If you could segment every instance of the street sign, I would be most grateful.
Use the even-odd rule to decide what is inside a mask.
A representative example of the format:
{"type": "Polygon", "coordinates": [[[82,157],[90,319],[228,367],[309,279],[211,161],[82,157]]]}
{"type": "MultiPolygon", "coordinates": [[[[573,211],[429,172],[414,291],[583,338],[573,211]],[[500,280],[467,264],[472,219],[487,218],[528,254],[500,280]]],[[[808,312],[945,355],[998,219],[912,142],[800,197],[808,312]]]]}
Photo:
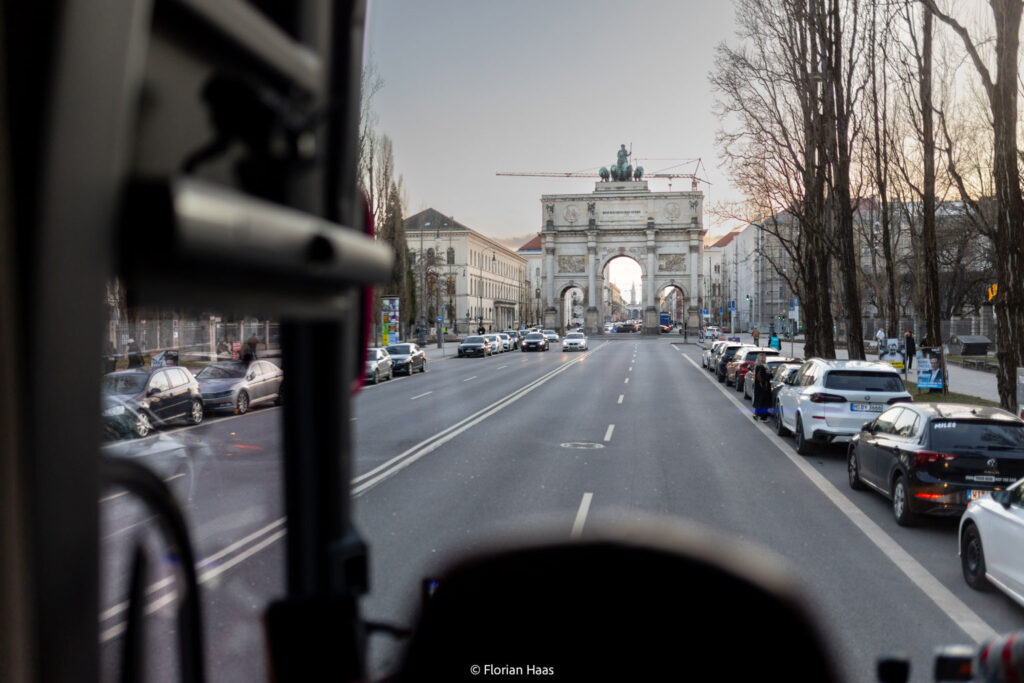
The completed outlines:
{"type": "Polygon", "coordinates": [[[988,300],[990,301],[997,296],[997,284],[991,284],[988,289],[988,300]]]}
{"type": "Polygon", "coordinates": [[[438,323],[442,322],[443,318],[441,316],[437,316],[436,320],[438,323]]]}

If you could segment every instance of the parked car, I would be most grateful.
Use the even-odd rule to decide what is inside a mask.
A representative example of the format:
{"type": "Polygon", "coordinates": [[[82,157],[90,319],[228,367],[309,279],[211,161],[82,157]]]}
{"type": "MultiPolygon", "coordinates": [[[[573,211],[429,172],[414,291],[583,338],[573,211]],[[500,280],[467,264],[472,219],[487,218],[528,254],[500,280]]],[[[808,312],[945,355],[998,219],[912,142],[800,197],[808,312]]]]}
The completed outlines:
{"type": "Polygon", "coordinates": [[[493,350],[491,340],[484,336],[468,336],[460,344],[458,348],[458,357],[465,357],[477,355],[483,357],[492,355],[493,350]]]}
{"type": "Polygon", "coordinates": [[[1012,484],[1024,476],[1024,421],[1002,409],[945,403],[904,403],[890,408],[863,425],[848,447],[848,473],[850,487],[857,490],[872,488],[891,500],[895,519],[901,525],[911,525],[919,514],[958,516],[964,512],[970,502],[1012,484]]]}
{"type": "Polygon", "coordinates": [[[489,334],[482,335],[490,342],[491,346],[492,354],[505,352],[504,343],[500,335],[493,333],[487,333],[489,334]]]}
{"type": "Polygon", "coordinates": [[[587,337],[581,332],[569,332],[562,341],[562,350],[565,351],[577,350],[584,351],[588,349],[587,337]]]}
{"type": "Polygon", "coordinates": [[[268,361],[257,360],[248,362],[240,361],[214,362],[202,368],[196,375],[200,388],[204,407],[207,411],[228,409],[238,414],[245,414],[250,407],[269,402],[280,403],[283,373],[280,367],[268,361]]]}
{"type": "Polygon", "coordinates": [[[393,364],[389,354],[386,348],[376,347],[367,348],[367,354],[365,368],[365,376],[367,381],[372,381],[373,385],[379,383],[382,377],[388,380],[392,379],[393,375],[393,364]]]}
{"type": "Polygon", "coordinates": [[[522,352],[533,351],[545,351],[549,350],[549,343],[545,335],[539,332],[534,332],[526,335],[522,348],[522,352]]]}
{"type": "Polygon", "coordinates": [[[387,350],[392,360],[394,373],[406,373],[411,376],[414,372],[425,372],[427,363],[425,351],[415,343],[404,343],[388,346],[387,350]]]}
{"type": "Polygon", "coordinates": [[[559,343],[560,341],[559,335],[553,330],[547,329],[543,329],[542,333],[547,340],[549,344],[555,343],[559,343]]]}
{"type": "Polygon", "coordinates": [[[743,380],[749,369],[755,365],[759,355],[764,354],[769,357],[779,355],[778,351],[772,348],[765,348],[749,345],[738,350],[726,367],[726,384],[734,386],[738,392],[743,390],[743,380]]]}
{"type": "Polygon", "coordinates": [[[172,367],[158,368],[139,368],[109,373],[104,377],[102,388],[102,414],[109,432],[113,435],[132,434],[141,438],[147,436],[155,426],[163,425],[172,420],[183,418],[194,424],[201,424],[203,417],[203,403],[199,384],[187,367],[172,367]]]}
{"type": "MultiPolygon", "coordinates": [[[[784,365],[792,365],[798,369],[801,362],[794,358],[775,355],[769,355],[766,359],[765,364],[774,377],[777,368],[784,365]]],[[[751,368],[744,374],[741,386],[744,395],[744,399],[748,400],[752,399],[753,393],[753,373],[751,368]]],[[[772,405],[775,405],[773,400],[772,405]]]]}
{"type": "Polygon", "coordinates": [[[732,342],[728,342],[719,348],[718,354],[715,359],[715,371],[717,379],[720,383],[724,383],[726,378],[726,368],[728,364],[743,345],[739,343],[732,342]]]}
{"type": "Polygon", "coordinates": [[[777,428],[780,434],[790,430],[794,433],[798,454],[808,454],[812,441],[830,442],[837,438],[849,438],[859,433],[864,422],[875,417],[895,403],[913,401],[897,371],[890,364],[856,360],[826,360],[814,358],[806,361],[790,382],[780,391],[776,400],[777,428]]]}
{"type": "Polygon", "coordinates": [[[714,368],[712,359],[720,348],[723,345],[728,342],[717,341],[711,343],[703,349],[701,356],[701,363],[704,368],[710,371],[714,368]]]}
{"type": "Polygon", "coordinates": [[[773,374],[771,383],[772,397],[771,403],[773,407],[772,414],[776,421],[776,430],[781,436],[782,432],[779,429],[777,412],[774,409],[777,403],[779,392],[790,383],[802,366],[803,361],[799,361],[780,364],[777,366],[773,374]]]}
{"type": "Polygon", "coordinates": [[[1006,489],[994,492],[971,502],[960,521],[959,532],[959,545],[961,562],[964,579],[973,589],[984,590],[993,585],[1024,607],[1024,478],[1006,489]]]}
{"type": "Polygon", "coordinates": [[[505,332],[509,335],[512,343],[512,350],[519,350],[522,341],[523,335],[521,331],[515,330],[506,330],[505,332]]]}

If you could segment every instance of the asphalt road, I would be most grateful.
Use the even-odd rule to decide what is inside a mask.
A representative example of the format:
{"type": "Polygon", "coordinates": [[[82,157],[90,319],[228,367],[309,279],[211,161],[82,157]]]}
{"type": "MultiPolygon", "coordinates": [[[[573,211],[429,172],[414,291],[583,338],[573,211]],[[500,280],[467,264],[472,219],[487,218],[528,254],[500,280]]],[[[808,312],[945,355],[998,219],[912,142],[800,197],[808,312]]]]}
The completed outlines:
{"type": "MultiPolygon", "coordinates": [[[[408,626],[414,618],[423,579],[434,575],[452,558],[490,545],[499,538],[542,530],[555,535],[585,537],[606,522],[650,514],[708,526],[727,544],[734,538],[757,543],[783,559],[821,625],[842,673],[851,681],[873,681],[876,656],[893,651],[907,652],[914,662],[914,680],[928,681],[935,646],[972,642],[988,633],[1024,629],[1024,610],[1000,594],[971,591],[960,577],[955,522],[929,521],[914,529],[898,528],[883,497],[847,487],[843,447],[820,448],[809,457],[796,456],[791,438],[779,438],[749,417],[749,405],[699,367],[699,347],[660,339],[626,338],[594,343],[588,353],[506,353],[484,359],[450,359],[429,364],[427,373],[367,387],[355,400],[352,415],[356,449],[352,484],[357,526],[370,544],[372,584],[363,612],[370,619],[408,626]]],[[[201,558],[211,680],[254,680],[262,677],[260,609],[282,590],[283,525],[279,489],[279,410],[270,408],[114,447],[154,461],[183,498],[201,558]]],[[[108,589],[108,661],[116,659],[118,596],[123,589],[123,547],[145,527],[145,514],[119,496],[102,502],[111,549],[104,569],[115,588],[108,589]]],[[[371,673],[378,677],[397,665],[400,648],[387,636],[372,637],[371,673]]],[[[170,582],[150,593],[155,619],[170,626],[170,582]]],[[[738,634],[742,632],[742,607],[721,596],[723,610],[736,610],[738,634]]],[[[700,615],[679,615],[680,637],[699,620],[700,615]]],[[[169,562],[154,572],[153,586],[174,569],[169,562]]],[[[169,653],[173,640],[167,635],[156,650],[169,653]]]]}

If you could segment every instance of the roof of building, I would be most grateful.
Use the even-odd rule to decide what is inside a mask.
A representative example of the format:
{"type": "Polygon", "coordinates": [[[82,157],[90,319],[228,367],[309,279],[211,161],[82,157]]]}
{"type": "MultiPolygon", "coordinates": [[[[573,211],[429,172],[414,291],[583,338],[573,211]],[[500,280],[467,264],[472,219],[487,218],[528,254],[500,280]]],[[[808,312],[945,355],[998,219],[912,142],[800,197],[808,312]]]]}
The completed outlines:
{"type": "Polygon", "coordinates": [[[531,251],[540,251],[542,248],[542,243],[541,236],[539,233],[526,243],[519,247],[518,252],[531,251]]]}
{"type": "Polygon", "coordinates": [[[404,221],[406,231],[435,230],[442,230],[469,231],[470,228],[456,221],[451,216],[447,216],[432,208],[428,208],[418,213],[408,217],[404,221]]]}

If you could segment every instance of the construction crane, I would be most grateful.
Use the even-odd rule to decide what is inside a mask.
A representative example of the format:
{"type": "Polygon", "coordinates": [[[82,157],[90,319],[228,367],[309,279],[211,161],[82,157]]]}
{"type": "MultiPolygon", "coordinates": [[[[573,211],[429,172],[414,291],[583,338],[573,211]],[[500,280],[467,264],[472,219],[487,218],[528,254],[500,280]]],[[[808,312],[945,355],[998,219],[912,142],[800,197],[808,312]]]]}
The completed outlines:
{"type": "MultiPolygon", "coordinates": [[[[660,178],[669,180],[669,189],[671,192],[672,180],[676,178],[690,178],[692,183],[692,189],[696,191],[698,183],[704,183],[710,186],[710,182],[696,175],[696,171],[702,167],[702,159],[683,159],[683,163],[661,170],[668,171],[684,164],[696,162],[696,166],[693,173],[669,173],[665,172],[643,173],[642,178],[660,178]]],[[[563,178],[602,178],[596,169],[590,170],[567,172],[496,172],[496,176],[556,177],[563,178]]],[[[649,161],[653,160],[672,161],[681,161],[677,159],[649,159],[637,159],[637,161],[649,161]]]]}

